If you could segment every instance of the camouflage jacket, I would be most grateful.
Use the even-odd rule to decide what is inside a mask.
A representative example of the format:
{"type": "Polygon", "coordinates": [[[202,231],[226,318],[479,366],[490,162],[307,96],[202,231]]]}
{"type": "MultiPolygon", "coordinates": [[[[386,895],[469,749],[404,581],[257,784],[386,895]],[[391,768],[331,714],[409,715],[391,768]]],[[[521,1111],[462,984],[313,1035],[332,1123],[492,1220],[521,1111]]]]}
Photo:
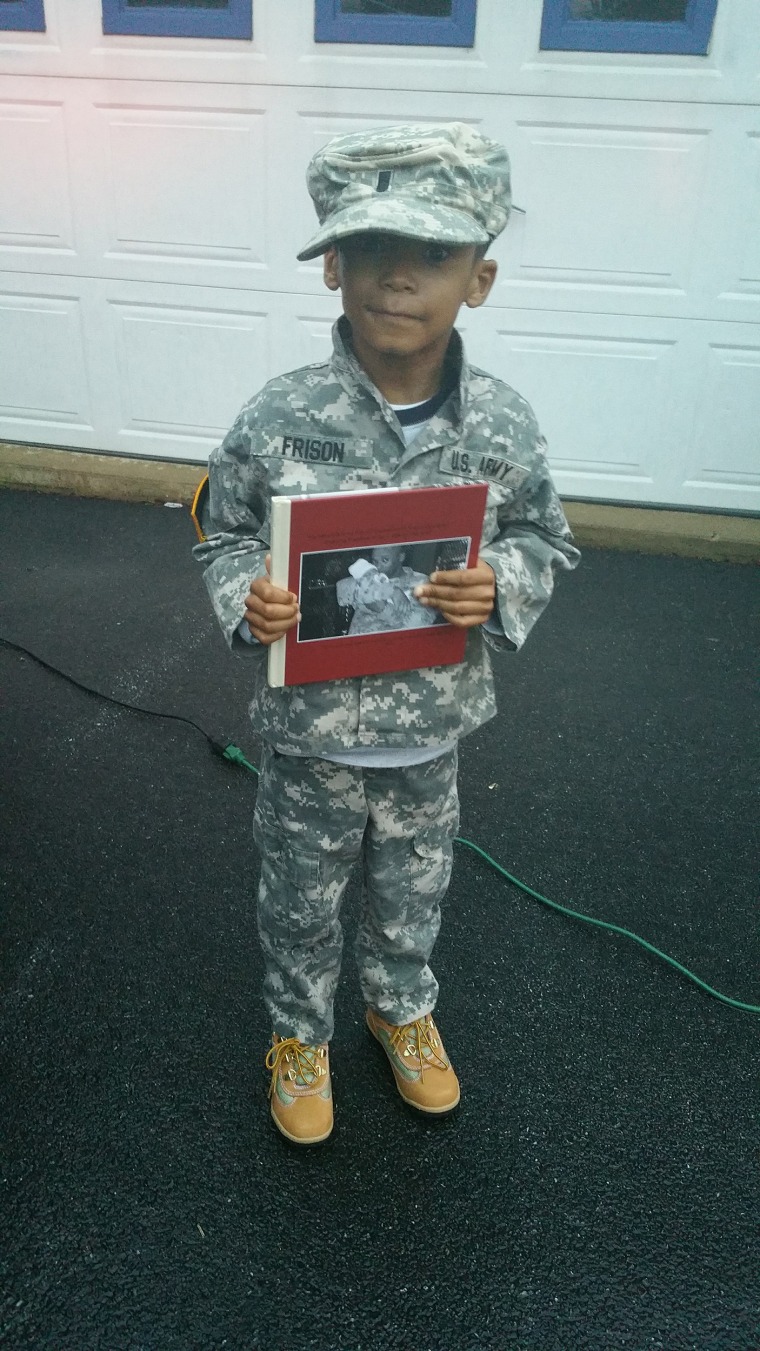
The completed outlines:
{"type": "Polygon", "coordinates": [[[459,386],[408,447],[394,412],[353,357],[344,317],[335,325],[333,358],[276,378],[245,406],[223,443],[209,458],[210,487],[206,538],[193,551],[205,568],[205,582],[226,640],[251,663],[253,687],[251,714],[255,729],[279,751],[319,754],[370,746],[425,747],[450,741],[477,728],[497,712],[487,648],[518,649],[551,597],[556,569],[573,569],[579,558],[546,464],[545,447],[529,405],[506,384],[466,364],[459,335],[454,331],[449,356],[459,369],[459,386]],[[489,490],[480,554],[494,570],[497,590],[496,609],[504,634],[470,629],[463,664],[272,689],[267,685],[265,648],[245,645],[237,633],[251,581],[265,573],[264,557],[269,548],[270,497],[316,492],[487,481],[489,490]]]}

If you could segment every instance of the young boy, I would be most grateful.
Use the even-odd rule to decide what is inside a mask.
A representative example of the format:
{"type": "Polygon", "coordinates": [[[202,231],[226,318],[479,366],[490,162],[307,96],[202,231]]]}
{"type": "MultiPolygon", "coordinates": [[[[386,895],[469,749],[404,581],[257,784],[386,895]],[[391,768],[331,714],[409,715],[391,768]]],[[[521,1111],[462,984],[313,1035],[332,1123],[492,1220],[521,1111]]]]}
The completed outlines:
{"type": "Polygon", "coordinates": [[[518,649],[551,597],[555,570],[575,567],[578,557],[547,467],[542,440],[528,404],[507,385],[467,365],[454,323],[461,305],[477,308],[486,300],[497,272],[485,249],[506,223],[510,208],[509,163],[503,148],[462,123],[434,126],[398,126],[335,138],[312,159],[307,180],[321,226],[298,259],[324,256],[324,283],[342,294],[343,314],[335,326],[333,358],[273,380],[246,407],[210,463],[209,531],[195,551],[227,642],[251,660],[253,721],[264,742],[253,832],[262,857],[257,920],[265,965],[264,998],[274,1031],[269,1055],[271,1113],[280,1132],[296,1144],[317,1144],[332,1131],[333,1111],[328,1051],[342,946],[339,910],[353,862],[362,858],[364,887],[356,953],[369,1030],[384,1048],[402,1099],[424,1113],[446,1113],[459,1102],[459,1084],[432,1016],[439,988],[428,963],[438,933],[458,823],[457,740],[496,714],[487,646],[497,651],[518,649]],[[270,503],[272,495],[475,481],[488,482],[488,500],[479,560],[471,569],[435,572],[414,590],[418,600],[468,632],[465,660],[457,665],[275,689],[266,684],[266,648],[298,621],[297,598],[269,581],[270,503]],[[342,462],[298,456],[308,437],[343,446],[342,462]]]}

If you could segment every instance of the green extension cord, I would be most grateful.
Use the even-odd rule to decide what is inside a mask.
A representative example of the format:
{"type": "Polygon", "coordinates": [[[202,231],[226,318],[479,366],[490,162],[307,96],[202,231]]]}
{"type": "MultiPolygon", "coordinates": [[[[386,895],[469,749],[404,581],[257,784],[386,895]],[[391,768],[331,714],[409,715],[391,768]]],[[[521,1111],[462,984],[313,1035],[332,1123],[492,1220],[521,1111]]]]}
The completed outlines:
{"type": "MultiPolygon", "coordinates": [[[[673,968],[712,997],[734,1008],[751,1013],[760,1014],[760,1006],[734,999],[717,991],[676,960],[630,930],[609,922],[594,918],[548,899],[513,876],[475,843],[463,837],[455,837],[454,842],[471,850],[484,860],[498,873],[519,889],[553,910],[572,919],[598,927],[630,939],[673,968]]],[[[204,736],[215,753],[259,777],[259,770],[248,761],[242,751],[232,743],[224,745],[213,738],[198,724],[189,718],[128,703],[83,684],[42,659],[25,647],[0,637],[0,644],[31,658],[45,669],[62,678],[87,693],[132,711],[189,724],[204,736]]]]}
{"type": "MultiPolygon", "coordinates": [[[[481,857],[497,872],[522,891],[557,912],[576,920],[584,922],[621,935],[632,940],[671,966],[711,996],[735,1008],[752,1013],[760,1013],[760,1006],[736,1000],[714,989],[676,960],[630,930],[609,922],[594,918],[550,900],[513,876],[485,851],[467,838],[456,836],[453,843],[465,846],[481,857]]],[[[243,767],[258,776],[259,772],[245,757],[239,748],[231,744],[223,750],[223,757],[243,767]]]]}

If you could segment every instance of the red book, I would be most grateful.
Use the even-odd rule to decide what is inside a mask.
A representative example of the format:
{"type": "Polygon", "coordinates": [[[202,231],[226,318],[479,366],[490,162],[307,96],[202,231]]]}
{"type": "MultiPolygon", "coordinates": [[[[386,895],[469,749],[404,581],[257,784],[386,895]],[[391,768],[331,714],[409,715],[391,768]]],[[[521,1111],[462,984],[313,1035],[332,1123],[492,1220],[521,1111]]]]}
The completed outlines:
{"type": "Polygon", "coordinates": [[[269,647],[268,682],[273,687],[457,663],[463,659],[467,633],[447,623],[437,610],[419,604],[413,592],[432,572],[471,567],[477,562],[487,494],[485,482],[462,485],[376,490],[272,498],[271,582],[298,595],[301,617],[298,625],[269,647]]]}

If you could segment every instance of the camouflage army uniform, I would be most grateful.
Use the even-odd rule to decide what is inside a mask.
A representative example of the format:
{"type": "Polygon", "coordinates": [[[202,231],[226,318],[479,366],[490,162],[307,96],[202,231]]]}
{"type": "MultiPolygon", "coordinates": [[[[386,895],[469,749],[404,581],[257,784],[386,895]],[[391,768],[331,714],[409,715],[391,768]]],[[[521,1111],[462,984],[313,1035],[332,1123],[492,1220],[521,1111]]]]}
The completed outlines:
{"type": "Polygon", "coordinates": [[[275,1030],[310,1044],[329,1041],[333,1030],[332,1005],[341,965],[342,935],[339,913],[352,864],[363,855],[362,907],[355,947],[361,989],[367,1004],[389,1022],[399,1025],[413,1021],[434,1009],[439,987],[428,963],[440,926],[440,906],[448,887],[452,862],[452,841],[458,827],[457,748],[420,764],[378,769],[336,763],[323,758],[282,755],[265,742],[253,833],[262,857],[258,912],[259,933],[265,964],[264,998],[275,1030]]]}
{"type": "Polygon", "coordinates": [[[206,566],[205,581],[226,640],[251,661],[252,721],[266,743],[254,830],[263,857],[259,899],[259,924],[266,965],[265,998],[276,1032],[308,1042],[324,1042],[332,1032],[332,1000],[342,952],[338,911],[352,861],[363,852],[366,900],[357,945],[364,998],[390,1023],[410,1022],[434,1008],[437,986],[427,963],[437,932],[451,865],[451,840],[457,828],[456,753],[450,750],[423,764],[377,769],[332,763],[330,755],[376,748],[441,749],[492,718],[497,710],[487,648],[517,650],[552,596],[555,570],[574,568],[578,557],[546,464],[544,444],[528,403],[501,381],[467,365],[458,334],[453,332],[447,362],[459,377],[453,394],[407,447],[395,413],[355,360],[345,319],[335,325],[333,358],[272,380],[244,409],[210,462],[209,520],[195,556],[206,566]],[[480,553],[495,572],[497,632],[469,629],[464,662],[456,665],[273,689],[267,685],[265,649],[246,646],[237,633],[252,580],[265,574],[272,495],[458,483],[487,481],[488,498],[480,553]]]}

